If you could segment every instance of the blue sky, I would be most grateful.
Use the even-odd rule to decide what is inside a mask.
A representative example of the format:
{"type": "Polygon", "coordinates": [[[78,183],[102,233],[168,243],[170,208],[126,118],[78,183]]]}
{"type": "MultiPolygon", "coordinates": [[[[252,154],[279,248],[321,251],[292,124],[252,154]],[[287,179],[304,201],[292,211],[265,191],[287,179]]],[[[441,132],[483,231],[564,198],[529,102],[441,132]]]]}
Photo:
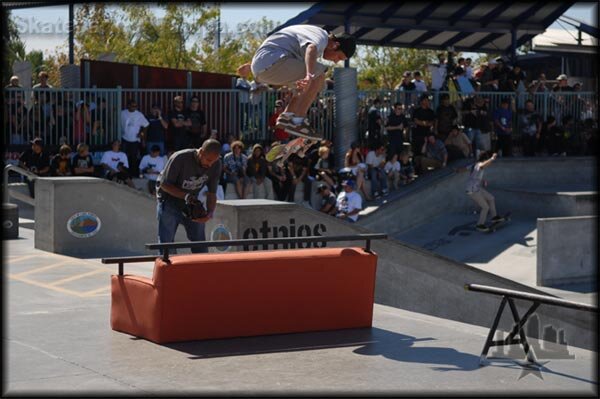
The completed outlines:
{"type": "MultiPolygon", "coordinates": [[[[270,3],[233,3],[223,2],[221,7],[222,25],[226,25],[230,29],[235,29],[238,23],[255,21],[260,20],[263,16],[274,21],[284,22],[310,7],[313,3],[292,2],[270,3]]],[[[30,24],[32,20],[40,26],[58,25],[59,20],[65,27],[68,16],[68,8],[64,6],[56,6],[31,9],[16,10],[12,11],[12,17],[18,17],[30,24]]],[[[58,32],[54,34],[21,35],[28,51],[35,50],[41,50],[45,53],[52,53],[55,48],[61,46],[66,46],[66,35],[59,25],[58,32]]],[[[588,3],[578,3],[564,14],[594,25],[598,22],[592,20],[597,12],[597,3],[588,3]]],[[[563,29],[560,25],[554,23],[550,28],[563,29]]]]}

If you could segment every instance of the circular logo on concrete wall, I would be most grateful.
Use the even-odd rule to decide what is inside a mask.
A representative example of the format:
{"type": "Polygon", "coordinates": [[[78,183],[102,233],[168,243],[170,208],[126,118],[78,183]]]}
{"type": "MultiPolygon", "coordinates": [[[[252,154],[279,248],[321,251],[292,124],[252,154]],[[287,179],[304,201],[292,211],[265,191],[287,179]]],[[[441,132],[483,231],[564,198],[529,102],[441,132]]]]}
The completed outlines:
{"type": "Polygon", "coordinates": [[[101,227],[101,222],[99,218],[94,214],[90,212],[81,212],[73,215],[68,219],[67,224],[67,228],[70,234],[78,238],[88,238],[93,236],[97,234],[101,227]]]}
{"type": "MultiPolygon", "coordinates": [[[[211,241],[232,240],[232,236],[230,231],[224,224],[218,224],[213,230],[211,234],[211,241]]],[[[226,252],[231,248],[228,246],[224,247],[215,247],[215,250],[219,252],[226,252]]]]}
{"type": "Polygon", "coordinates": [[[6,229],[11,229],[13,226],[13,222],[9,220],[7,220],[3,222],[3,228],[6,229]]]}

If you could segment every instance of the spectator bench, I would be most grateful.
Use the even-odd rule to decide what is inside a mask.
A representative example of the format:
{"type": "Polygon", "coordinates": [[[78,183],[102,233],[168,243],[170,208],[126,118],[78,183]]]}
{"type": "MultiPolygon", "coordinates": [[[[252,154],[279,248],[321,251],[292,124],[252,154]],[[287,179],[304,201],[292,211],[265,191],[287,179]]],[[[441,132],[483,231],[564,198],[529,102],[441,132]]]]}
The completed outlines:
{"type": "Polygon", "coordinates": [[[125,274],[111,276],[111,310],[110,321],[112,329],[146,339],[159,344],[172,342],[302,332],[371,327],[372,323],[377,255],[365,249],[354,247],[340,248],[322,248],[176,255],[165,261],[161,258],[156,258],[152,278],[125,274]]]}

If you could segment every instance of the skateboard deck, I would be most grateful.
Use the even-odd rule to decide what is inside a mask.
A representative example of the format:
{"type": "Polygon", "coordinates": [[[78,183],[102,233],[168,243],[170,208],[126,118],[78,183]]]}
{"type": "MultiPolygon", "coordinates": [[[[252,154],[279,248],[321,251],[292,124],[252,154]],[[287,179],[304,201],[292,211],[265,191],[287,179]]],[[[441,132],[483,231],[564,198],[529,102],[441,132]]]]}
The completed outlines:
{"type": "Polygon", "coordinates": [[[311,147],[317,143],[317,140],[311,139],[300,138],[296,138],[285,144],[276,145],[267,153],[265,158],[268,162],[272,162],[278,160],[281,165],[288,159],[291,154],[296,154],[300,157],[304,157],[307,152],[311,147]]]}
{"type": "Polygon", "coordinates": [[[502,215],[501,215],[504,219],[503,221],[495,222],[491,223],[488,227],[489,228],[488,232],[494,232],[501,226],[510,221],[511,212],[507,212],[506,214],[502,215]]]}

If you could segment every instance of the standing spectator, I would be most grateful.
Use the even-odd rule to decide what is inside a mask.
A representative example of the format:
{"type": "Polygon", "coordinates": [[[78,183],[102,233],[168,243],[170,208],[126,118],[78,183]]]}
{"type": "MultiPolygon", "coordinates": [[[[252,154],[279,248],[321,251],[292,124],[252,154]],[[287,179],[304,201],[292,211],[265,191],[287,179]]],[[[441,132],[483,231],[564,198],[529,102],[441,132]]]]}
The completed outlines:
{"type": "Polygon", "coordinates": [[[441,140],[445,140],[448,136],[453,125],[455,124],[458,117],[458,114],[455,108],[450,102],[449,94],[445,93],[440,96],[441,102],[437,109],[436,116],[436,120],[434,130],[437,134],[437,135],[441,140]]]}
{"type": "Polygon", "coordinates": [[[60,147],[58,154],[53,157],[50,166],[50,176],[69,176],[73,175],[70,156],[72,151],[70,146],[65,144],[60,147]]]}
{"type": "Polygon", "coordinates": [[[404,185],[405,185],[411,182],[415,179],[414,168],[411,157],[412,155],[409,151],[405,150],[399,155],[400,171],[400,179],[404,185]]]}
{"type": "Polygon", "coordinates": [[[522,112],[519,118],[524,156],[534,156],[537,147],[538,147],[537,143],[540,139],[541,135],[541,127],[542,129],[541,116],[534,110],[534,104],[532,100],[527,100],[525,104],[525,108],[522,112]]]}
{"type": "Polygon", "coordinates": [[[423,93],[428,91],[426,83],[422,80],[422,76],[420,71],[415,71],[413,74],[414,78],[412,81],[415,87],[415,91],[418,93],[423,93]]]}
{"type": "Polygon", "coordinates": [[[188,111],[184,110],[184,102],[182,96],[176,96],[173,100],[173,108],[169,113],[168,117],[170,130],[169,131],[169,139],[172,140],[174,150],[178,151],[189,147],[189,139],[187,133],[187,128],[191,127],[192,123],[188,111]]]}
{"type": "Polygon", "coordinates": [[[394,106],[393,111],[389,116],[386,125],[386,129],[388,134],[390,154],[399,154],[403,149],[403,144],[406,139],[406,132],[408,125],[408,121],[404,112],[405,108],[401,103],[395,103],[394,106]]]}
{"type": "Polygon", "coordinates": [[[546,76],[544,73],[540,73],[539,77],[538,75],[538,80],[531,83],[535,86],[534,87],[533,91],[539,93],[548,92],[549,90],[547,86],[546,85],[546,76]]]}
{"type": "Polygon", "coordinates": [[[465,158],[472,156],[472,144],[466,134],[461,131],[458,125],[452,125],[450,132],[444,143],[446,147],[448,154],[448,160],[451,161],[458,159],[465,158]]]}
{"type": "Polygon", "coordinates": [[[404,98],[404,102],[405,106],[413,105],[413,96],[416,89],[415,84],[411,81],[412,75],[412,71],[404,71],[401,83],[395,89],[400,91],[405,92],[404,98]]]}
{"type": "Polygon", "coordinates": [[[249,74],[247,73],[242,73],[244,71],[239,71],[245,76],[237,77],[235,87],[238,91],[238,97],[240,109],[240,131],[247,132],[248,130],[250,118],[250,93],[251,85],[247,78],[249,74]]]}
{"type": "Polygon", "coordinates": [[[10,78],[9,84],[5,86],[5,89],[21,89],[23,88],[21,84],[20,86],[20,81],[18,76],[14,75],[10,78]]]}
{"type": "Polygon", "coordinates": [[[334,216],[337,212],[336,206],[337,200],[335,194],[333,193],[328,185],[324,183],[320,183],[317,188],[317,192],[321,197],[321,203],[319,208],[319,212],[334,216]]]}
{"type": "Polygon", "coordinates": [[[384,169],[386,160],[386,153],[384,144],[380,144],[368,153],[366,158],[366,162],[368,166],[369,175],[371,182],[371,194],[376,199],[380,197],[381,195],[388,196],[387,176],[384,169]]]}
{"type": "Polygon", "coordinates": [[[573,88],[568,84],[568,78],[566,74],[561,74],[555,79],[558,81],[556,85],[553,86],[552,91],[552,96],[550,97],[552,100],[553,115],[555,116],[559,125],[563,124],[562,123],[562,118],[567,115],[570,108],[571,98],[570,96],[561,95],[561,93],[569,93],[573,92],[573,88]]]}
{"type": "Polygon", "coordinates": [[[480,79],[482,92],[493,92],[499,90],[499,72],[497,66],[497,62],[493,59],[488,62],[487,67],[483,71],[480,79]]]}
{"type": "MultiPolygon", "coordinates": [[[[31,142],[31,148],[22,153],[19,159],[19,166],[38,176],[47,176],[50,169],[50,161],[49,154],[44,149],[43,139],[36,137],[31,142]]],[[[31,197],[34,198],[34,181],[29,180],[26,176],[25,180],[28,186],[31,197]]]]}
{"type": "Polygon", "coordinates": [[[558,125],[555,116],[549,115],[545,123],[542,125],[541,138],[539,145],[539,152],[541,152],[545,149],[547,149],[549,155],[554,156],[558,155],[564,151],[565,146],[564,137],[564,133],[558,125]]]}
{"type": "Polygon", "coordinates": [[[342,182],[343,191],[338,194],[336,205],[336,211],[337,209],[336,217],[347,220],[351,222],[356,222],[358,218],[358,215],[362,208],[362,197],[354,190],[355,186],[355,182],[352,180],[346,180],[342,182]]]}
{"type": "Polygon", "coordinates": [[[72,159],[72,168],[74,176],[84,176],[93,177],[95,174],[95,170],[92,158],[89,153],[89,146],[85,143],[79,143],[77,147],[77,152],[72,159]]]}
{"type": "Polygon", "coordinates": [[[22,95],[22,93],[16,92],[4,93],[8,95],[8,101],[7,124],[5,132],[5,144],[23,144],[27,132],[25,128],[27,117],[27,109],[24,105],[22,95]]]}
{"type": "Polygon", "coordinates": [[[330,157],[331,153],[329,147],[324,145],[318,148],[318,159],[315,164],[316,178],[317,180],[321,180],[328,184],[334,191],[337,189],[337,184],[336,180],[337,176],[334,164],[333,157],[330,157]]]}
{"type": "Polygon", "coordinates": [[[509,77],[510,69],[508,65],[504,61],[501,57],[496,60],[498,64],[496,68],[498,72],[499,91],[504,92],[511,91],[511,86],[509,82],[509,77]]]}
{"type": "Polygon", "coordinates": [[[100,98],[99,106],[91,111],[91,121],[92,127],[90,144],[95,145],[99,145],[105,143],[107,139],[107,132],[106,128],[108,123],[107,112],[108,112],[105,98],[100,98]]]}
{"type": "Polygon", "coordinates": [[[45,71],[41,71],[38,75],[39,83],[35,84],[32,88],[32,99],[34,104],[40,103],[39,102],[42,97],[38,94],[41,92],[37,89],[46,89],[53,88],[53,86],[48,83],[49,74],[45,71]]]}
{"type": "Polygon", "coordinates": [[[518,64],[514,64],[513,68],[508,74],[508,85],[511,91],[516,91],[522,84],[524,89],[524,84],[526,77],[525,73],[518,64]]]}
{"type": "Polygon", "coordinates": [[[473,74],[472,59],[470,58],[466,58],[465,63],[465,68],[466,77],[470,80],[472,80],[474,78],[473,74]]]}
{"type": "Polygon", "coordinates": [[[168,121],[163,118],[162,115],[160,104],[154,103],[152,106],[151,113],[146,118],[149,124],[147,129],[146,142],[146,147],[149,154],[152,152],[152,147],[159,146],[160,156],[165,156],[165,131],[168,127],[168,121]]]}
{"type": "Polygon", "coordinates": [[[208,134],[208,130],[205,114],[203,110],[199,109],[199,99],[196,97],[192,97],[189,110],[188,111],[188,117],[192,124],[188,127],[189,141],[191,148],[200,148],[203,142],[209,138],[208,134]]]}
{"type": "Polygon", "coordinates": [[[275,108],[273,113],[269,118],[268,126],[271,133],[274,139],[282,144],[286,144],[289,140],[289,134],[285,130],[281,128],[277,128],[276,125],[277,120],[283,111],[284,107],[284,100],[275,100],[275,108]]]}
{"type": "Polygon", "coordinates": [[[438,63],[428,64],[427,67],[429,71],[432,78],[432,82],[431,87],[433,91],[439,91],[443,90],[446,81],[447,73],[447,65],[445,61],[445,55],[442,53],[438,53],[438,63]]]}
{"type": "Polygon", "coordinates": [[[149,125],[149,122],[141,112],[137,110],[137,102],[131,98],[127,104],[127,109],[124,109],[121,113],[121,120],[122,142],[123,150],[127,155],[130,171],[133,176],[139,175],[138,167],[140,151],[141,141],[145,139],[145,134],[149,125]]]}
{"type": "Polygon", "coordinates": [[[141,173],[143,173],[143,177],[148,180],[148,191],[154,196],[156,192],[156,188],[158,177],[163,170],[165,166],[165,158],[160,155],[160,147],[155,144],[150,147],[150,154],[147,154],[142,157],[139,167],[141,173]]]}
{"type": "Polygon", "coordinates": [[[448,158],[448,154],[444,143],[433,134],[429,134],[421,149],[421,155],[416,158],[417,167],[420,174],[427,172],[429,168],[437,169],[446,167],[448,158]]]}
{"type": "Polygon", "coordinates": [[[497,145],[498,147],[498,152],[502,152],[502,157],[512,157],[512,111],[509,107],[510,100],[507,98],[503,98],[500,104],[500,108],[496,109],[493,117],[495,129],[495,133],[498,141],[497,145]]]}
{"type": "Polygon", "coordinates": [[[435,112],[430,108],[429,97],[425,94],[420,97],[420,106],[413,111],[413,120],[415,125],[413,129],[412,142],[413,147],[417,156],[422,153],[420,152],[426,137],[433,133],[436,117],[435,112]]]}
{"type": "Polygon", "coordinates": [[[73,138],[72,136],[73,143],[80,144],[78,143],[86,142],[86,135],[90,132],[91,116],[88,104],[82,99],[77,102],[75,109],[74,117],[73,130],[73,138]]]}
{"type": "Polygon", "coordinates": [[[395,190],[399,189],[399,185],[401,166],[398,160],[398,154],[392,152],[391,156],[388,156],[388,160],[385,165],[384,170],[388,180],[388,186],[391,186],[395,190]]]}
{"type": "Polygon", "coordinates": [[[264,198],[269,199],[273,198],[272,185],[269,179],[266,178],[268,174],[268,163],[265,158],[263,146],[259,144],[255,144],[252,149],[252,154],[247,161],[246,173],[250,180],[253,192],[253,198],[259,198],[258,191],[259,186],[263,186],[265,195],[264,198]]]}
{"type": "MultiPolygon", "coordinates": [[[[476,119],[478,128],[481,134],[488,134],[491,136],[494,130],[494,123],[493,119],[492,114],[489,110],[489,98],[484,99],[479,96],[475,97],[476,119]]],[[[476,143],[476,139],[474,136],[473,138],[469,136],[470,140],[476,143]]],[[[483,143],[480,143],[479,149],[483,149],[483,143]]]]}
{"type": "Polygon", "coordinates": [[[234,141],[231,146],[232,151],[224,156],[223,163],[223,168],[226,178],[226,182],[233,183],[237,195],[239,199],[244,199],[246,198],[250,188],[249,180],[246,174],[247,162],[248,161],[247,157],[243,152],[244,146],[241,141],[234,141]]]}
{"type": "Polygon", "coordinates": [[[382,130],[383,122],[380,111],[381,102],[379,98],[375,98],[371,107],[368,112],[368,146],[371,148],[381,142],[382,136],[382,130]]]}
{"type": "Polygon", "coordinates": [[[118,183],[126,183],[130,188],[135,188],[129,170],[129,165],[127,156],[124,152],[120,151],[121,144],[119,140],[114,140],[111,145],[111,150],[104,153],[101,160],[101,165],[104,170],[104,177],[110,180],[115,181],[118,183]]]}

